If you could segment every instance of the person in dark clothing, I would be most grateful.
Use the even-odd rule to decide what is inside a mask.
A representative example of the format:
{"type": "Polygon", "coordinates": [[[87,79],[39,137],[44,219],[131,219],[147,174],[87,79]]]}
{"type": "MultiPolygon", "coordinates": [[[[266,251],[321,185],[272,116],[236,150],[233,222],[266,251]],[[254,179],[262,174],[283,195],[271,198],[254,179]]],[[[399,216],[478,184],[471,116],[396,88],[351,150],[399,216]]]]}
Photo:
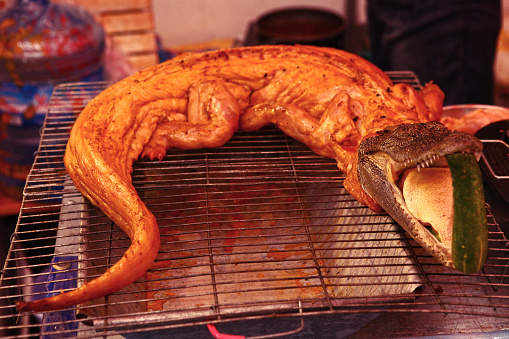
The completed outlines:
{"type": "Polygon", "coordinates": [[[396,70],[410,70],[415,72],[423,84],[432,81],[441,87],[445,94],[444,105],[473,103],[480,104],[493,104],[493,66],[498,35],[501,25],[501,4],[499,0],[368,0],[367,5],[368,25],[373,63],[385,71],[396,70]]]}

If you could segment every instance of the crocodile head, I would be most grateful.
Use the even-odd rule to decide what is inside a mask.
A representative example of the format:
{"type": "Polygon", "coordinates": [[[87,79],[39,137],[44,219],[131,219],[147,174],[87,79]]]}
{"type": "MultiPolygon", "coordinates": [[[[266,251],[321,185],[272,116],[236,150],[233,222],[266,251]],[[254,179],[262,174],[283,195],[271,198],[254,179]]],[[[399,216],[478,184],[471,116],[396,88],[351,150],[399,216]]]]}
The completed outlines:
{"type": "MultiPolygon", "coordinates": [[[[358,151],[358,175],[362,188],[404,229],[429,253],[446,266],[454,267],[451,250],[451,244],[440,238],[434,230],[435,225],[423,221],[421,216],[414,209],[410,209],[402,190],[404,177],[408,176],[408,172],[418,170],[423,172],[429,169],[438,170],[448,167],[446,155],[456,153],[471,153],[479,160],[482,149],[482,143],[476,138],[469,134],[450,130],[437,121],[424,123],[406,124],[386,128],[376,136],[367,138],[361,142],[358,151]]],[[[453,207],[445,205],[438,208],[447,209],[453,207]]],[[[421,188],[426,189],[427,184],[421,188]]]]}

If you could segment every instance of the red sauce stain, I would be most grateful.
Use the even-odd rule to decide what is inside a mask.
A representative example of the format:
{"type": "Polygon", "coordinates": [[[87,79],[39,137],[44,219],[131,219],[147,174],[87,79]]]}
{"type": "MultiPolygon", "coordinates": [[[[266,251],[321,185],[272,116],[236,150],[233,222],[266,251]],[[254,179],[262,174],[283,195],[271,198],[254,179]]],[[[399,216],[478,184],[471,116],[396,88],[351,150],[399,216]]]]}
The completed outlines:
{"type": "Polygon", "coordinates": [[[270,258],[278,260],[286,260],[290,258],[291,257],[296,255],[296,252],[300,251],[299,256],[300,258],[304,252],[302,252],[303,247],[303,243],[294,243],[285,245],[284,250],[278,249],[272,249],[267,253],[267,257],[270,258]]]}
{"type": "Polygon", "coordinates": [[[230,230],[226,232],[226,239],[225,239],[223,244],[223,248],[226,253],[232,253],[235,245],[236,239],[235,239],[238,235],[239,234],[239,230],[230,230]]]}
{"type": "Polygon", "coordinates": [[[151,265],[151,269],[159,269],[164,268],[171,267],[172,260],[157,260],[151,265]]]}

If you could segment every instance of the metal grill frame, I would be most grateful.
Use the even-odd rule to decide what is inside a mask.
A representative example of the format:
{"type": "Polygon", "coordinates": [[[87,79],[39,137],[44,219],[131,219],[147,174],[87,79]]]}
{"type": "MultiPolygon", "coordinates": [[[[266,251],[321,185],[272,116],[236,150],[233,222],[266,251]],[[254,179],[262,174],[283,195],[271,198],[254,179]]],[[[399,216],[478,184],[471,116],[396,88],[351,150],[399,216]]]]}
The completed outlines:
{"type": "MultiPolygon", "coordinates": [[[[114,306],[154,302],[149,290],[125,289],[101,301],[63,312],[34,316],[17,314],[14,305],[16,299],[45,293],[33,291],[36,287],[47,286],[47,281],[38,281],[48,276],[48,267],[55,272],[52,288],[84,280],[109,266],[122,255],[129,244],[123,232],[83,198],[66,175],[62,160],[69,133],[75,118],[87,103],[109,84],[101,82],[65,84],[56,87],[41,134],[41,143],[25,187],[23,203],[1,278],[1,328],[5,337],[29,337],[32,331],[52,335],[64,334],[89,337],[168,330],[192,326],[254,320],[262,321],[274,317],[302,319],[315,316],[356,314],[362,317],[368,314],[408,313],[441,315],[448,314],[451,319],[473,316],[482,319],[483,326],[461,329],[465,331],[486,331],[508,328],[509,308],[508,242],[487,206],[490,250],[485,268],[480,274],[465,275],[446,268],[436,262],[384,214],[375,214],[352,199],[342,188],[343,175],[337,169],[334,161],[315,155],[304,146],[275,129],[269,128],[254,133],[239,133],[224,147],[211,150],[173,151],[160,163],[141,160],[135,163],[133,182],[164,229],[174,227],[165,223],[170,213],[186,213],[187,209],[181,202],[161,193],[167,169],[178,169],[173,175],[180,175],[181,181],[169,190],[174,196],[198,186],[214,190],[216,206],[198,207],[197,217],[207,219],[206,223],[217,223],[217,227],[201,231],[207,236],[196,240],[195,225],[183,225],[180,233],[167,233],[163,240],[181,247],[182,254],[197,243],[198,258],[210,260],[210,286],[212,293],[189,295],[189,298],[213,298],[213,304],[194,309],[140,310],[135,307],[123,315],[113,312],[114,306]],[[331,288],[348,286],[326,272],[338,268],[331,264],[330,252],[317,245],[315,236],[324,236],[321,220],[316,224],[301,221],[330,210],[330,202],[340,203],[356,218],[370,218],[367,223],[374,228],[364,236],[377,235],[385,229],[397,238],[383,238],[380,247],[390,249],[403,247],[416,269],[414,273],[420,279],[419,288],[410,293],[367,296],[339,296],[330,294],[331,288]],[[303,290],[316,288],[324,291],[320,298],[286,296],[275,302],[264,300],[223,304],[219,300],[237,281],[223,281],[215,256],[252,255],[254,261],[228,264],[249,267],[242,273],[256,275],[265,269],[259,269],[261,250],[249,239],[270,238],[273,233],[281,241],[267,242],[275,262],[287,265],[266,268],[285,274],[301,263],[304,269],[317,272],[305,278],[316,279],[317,285],[302,286],[303,290]],[[261,225],[257,234],[252,228],[234,225],[227,208],[249,214],[243,203],[253,195],[288,198],[282,190],[295,190],[292,201],[274,202],[276,226],[261,225]],[[285,234],[273,230],[279,227],[287,233],[286,226],[276,224],[286,218],[298,220],[300,228],[285,239],[285,234]],[[222,206],[222,201],[232,203],[223,196],[230,185],[242,187],[236,205],[222,206]],[[302,246],[311,254],[306,259],[289,257],[285,247],[302,246]],[[312,212],[304,191],[322,190],[313,203],[312,212]],[[83,241],[83,229],[94,228],[95,232],[83,241]],[[161,208],[161,198],[168,200],[169,210],[161,208]],[[224,214],[224,220],[210,218],[212,212],[214,216],[224,214]],[[330,189],[342,194],[330,197],[330,189]],[[91,248],[89,243],[99,243],[99,248],[91,248]],[[202,175],[201,169],[216,176],[202,175]]],[[[276,275],[246,279],[235,293],[269,293],[260,284],[278,281],[282,294],[297,289],[291,283],[302,278],[288,275],[281,279],[276,275]]],[[[391,72],[390,76],[396,82],[406,82],[420,89],[418,79],[412,72],[391,72]]],[[[191,192],[177,197],[208,204],[208,197],[199,192],[191,192]]],[[[162,278],[157,275],[166,259],[159,258],[151,278],[145,278],[140,284],[149,284],[162,278]]],[[[358,248],[358,241],[353,239],[351,251],[369,251],[373,247],[358,248]]],[[[368,256],[361,256],[355,260],[369,260],[368,256]]],[[[303,321],[294,332],[303,330],[303,321]]],[[[182,268],[194,270],[198,266],[182,268]]],[[[364,267],[355,261],[357,268],[364,267]]]]}

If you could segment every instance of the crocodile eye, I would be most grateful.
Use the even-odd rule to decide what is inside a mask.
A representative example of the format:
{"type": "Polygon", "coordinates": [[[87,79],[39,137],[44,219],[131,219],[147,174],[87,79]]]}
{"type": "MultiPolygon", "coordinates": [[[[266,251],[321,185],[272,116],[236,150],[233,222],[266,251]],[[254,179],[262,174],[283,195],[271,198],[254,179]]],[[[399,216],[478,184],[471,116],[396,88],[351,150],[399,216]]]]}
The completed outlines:
{"type": "Polygon", "coordinates": [[[391,133],[395,131],[397,127],[398,126],[389,126],[385,127],[383,130],[379,130],[378,129],[377,134],[381,135],[391,133]]]}

